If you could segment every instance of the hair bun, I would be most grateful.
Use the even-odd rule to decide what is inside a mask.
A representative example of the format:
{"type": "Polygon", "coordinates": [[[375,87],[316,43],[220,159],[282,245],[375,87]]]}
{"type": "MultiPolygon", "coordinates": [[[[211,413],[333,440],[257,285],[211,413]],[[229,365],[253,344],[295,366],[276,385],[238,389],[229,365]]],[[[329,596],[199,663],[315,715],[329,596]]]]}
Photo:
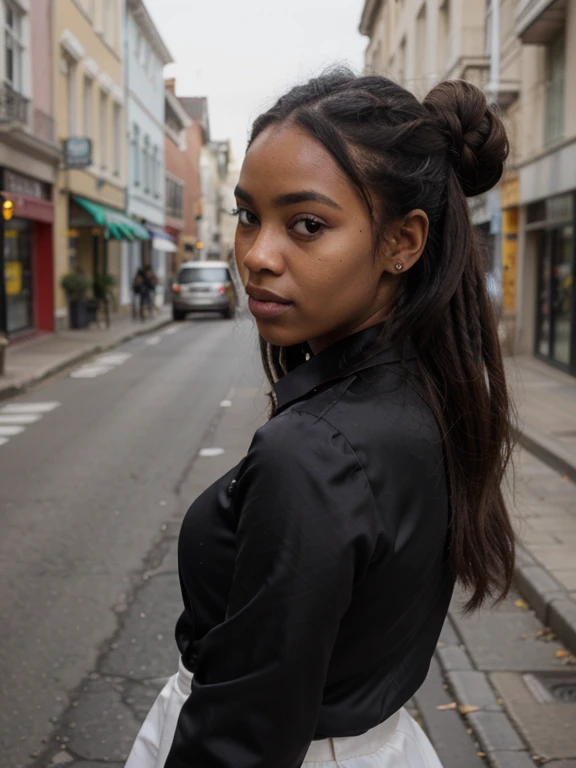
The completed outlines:
{"type": "Polygon", "coordinates": [[[509,143],[503,123],[495,110],[488,105],[484,93],[468,81],[454,80],[441,82],[430,91],[423,103],[427,110],[437,118],[441,131],[446,134],[449,142],[449,157],[456,172],[465,196],[471,197],[488,191],[498,182],[502,175],[505,161],[508,155],[509,143]]]}

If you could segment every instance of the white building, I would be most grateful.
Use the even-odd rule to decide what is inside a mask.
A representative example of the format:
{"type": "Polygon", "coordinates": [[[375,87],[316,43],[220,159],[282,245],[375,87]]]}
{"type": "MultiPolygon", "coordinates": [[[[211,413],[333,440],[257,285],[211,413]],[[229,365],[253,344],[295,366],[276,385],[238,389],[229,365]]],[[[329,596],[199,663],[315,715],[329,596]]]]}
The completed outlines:
{"type": "Polygon", "coordinates": [[[164,85],[163,68],[173,60],[168,50],[145,7],[143,0],[127,0],[125,26],[125,69],[128,111],[129,161],[129,178],[126,195],[126,212],[143,223],[150,231],[151,241],[123,243],[121,290],[121,304],[130,303],[132,280],[137,268],[150,263],[159,280],[157,296],[160,300],[164,294],[163,286],[166,276],[166,254],[177,250],[174,240],[164,232],[165,222],[165,194],[164,85]]]}

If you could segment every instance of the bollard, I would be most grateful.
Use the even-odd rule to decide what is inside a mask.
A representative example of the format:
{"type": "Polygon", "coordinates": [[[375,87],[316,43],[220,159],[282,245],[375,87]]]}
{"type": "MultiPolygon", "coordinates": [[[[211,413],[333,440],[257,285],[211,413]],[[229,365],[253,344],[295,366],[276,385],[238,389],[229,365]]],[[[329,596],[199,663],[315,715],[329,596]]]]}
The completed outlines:
{"type": "Polygon", "coordinates": [[[5,351],[9,343],[7,338],[3,336],[0,336],[0,376],[4,375],[5,371],[5,351]]]}

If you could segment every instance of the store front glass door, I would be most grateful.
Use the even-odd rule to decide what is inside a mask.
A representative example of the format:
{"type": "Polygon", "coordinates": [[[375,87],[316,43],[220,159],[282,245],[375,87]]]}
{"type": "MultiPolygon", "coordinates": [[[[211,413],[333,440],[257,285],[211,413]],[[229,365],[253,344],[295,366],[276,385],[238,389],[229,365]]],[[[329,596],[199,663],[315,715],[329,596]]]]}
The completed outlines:
{"type": "Polygon", "coordinates": [[[574,322],[573,291],[574,267],[573,260],[574,240],[573,226],[568,225],[542,232],[541,239],[538,282],[538,321],[537,350],[539,354],[569,368],[571,361],[572,338],[574,322]]]}
{"type": "Polygon", "coordinates": [[[34,323],[33,312],[32,273],[32,222],[22,219],[13,219],[5,224],[4,241],[5,275],[6,291],[7,315],[7,330],[9,334],[24,331],[32,328],[34,323]]]}

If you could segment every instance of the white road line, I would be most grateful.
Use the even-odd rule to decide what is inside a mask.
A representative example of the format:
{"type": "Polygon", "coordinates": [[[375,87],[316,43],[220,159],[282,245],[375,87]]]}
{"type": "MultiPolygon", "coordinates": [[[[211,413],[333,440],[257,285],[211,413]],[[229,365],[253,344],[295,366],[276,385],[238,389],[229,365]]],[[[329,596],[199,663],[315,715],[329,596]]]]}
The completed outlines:
{"type": "Polygon", "coordinates": [[[44,402],[42,403],[17,403],[7,405],[0,409],[0,413],[7,414],[12,414],[16,413],[29,414],[34,413],[39,414],[51,412],[62,405],[58,402],[44,402]]]}
{"type": "Polygon", "coordinates": [[[225,408],[229,408],[232,406],[232,402],[229,400],[224,400],[220,403],[220,407],[225,408]]]}
{"type": "Polygon", "coordinates": [[[1,446],[9,442],[7,438],[1,438],[0,436],[0,446],[1,446]]]}
{"type": "Polygon", "coordinates": [[[107,373],[113,369],[113,366],[99,365],[86,365],[77,369],[70,374],[71,378],[78,378],[83,379],[94,378],[107,373]]]}
{"type": "Polygon", "coordinates": [[[163,333],[163,335],[171,335],[176,333],[180,331],[182,328],[181,326],[169,326],[163,333]]]}
{"type": "Polygon", "coordinates": [[[145,342],[147,345],[152,346],[156,345],[161,342],[161,337],[159,336],[152,336],[154,337],[147,338],[145,342]]]}
{"type": "Polygon", "coordinates": [[[20,434],[25,431],[25,427],[17,426],[0,426],[0,437],[9,437],[14,436],[20,434]]]}
{"type": "Polygon", "coordinates": [[[41,415],[37,414],[2,414],[0,411],[0,424],[5,424],[26,425],[34,423],[41,419],[41,415]]]}
{"type": "Polygon", "coordinates": [[[226,450],[216,447],[211,448],[205,448],[200,450],[199,455],[202,457],[216,457],[224,454],[226,450]]]}
{"type": "Polygon", "coordinates": [[[102,355],[97,358],[97,364],[112,366],[120,365],[126,362],[133,355],[129,353],[121,353],[117,354],[102,355]]]}

